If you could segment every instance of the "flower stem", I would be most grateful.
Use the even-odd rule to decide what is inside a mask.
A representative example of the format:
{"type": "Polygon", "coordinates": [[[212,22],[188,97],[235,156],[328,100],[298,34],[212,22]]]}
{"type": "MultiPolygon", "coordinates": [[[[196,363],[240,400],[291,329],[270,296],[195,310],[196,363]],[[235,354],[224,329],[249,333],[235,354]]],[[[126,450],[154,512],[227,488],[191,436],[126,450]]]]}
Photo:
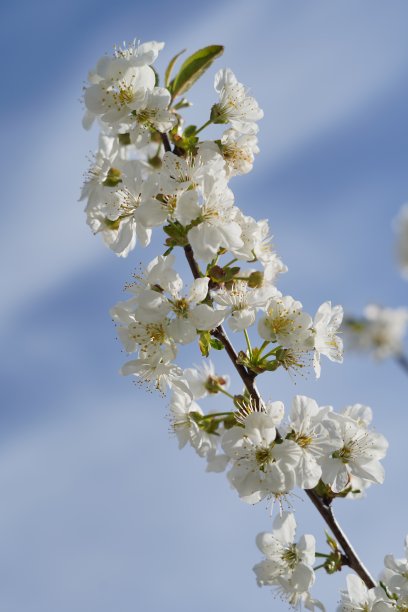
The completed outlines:
{"type": "Polygon", "coordinates": [[[195,135],[199,134],[200,132],[208,126],[213,123],[211,119],[210,118],[207,122],[202,125],[199,129],[195,131],[195,135]]]}
{"type": "Polygon", "coordinates": [[[225,390],[220,386],[219,385],[218,391],[222,393],[234,401],[235,400],[234,396],[225,390]]]}
{"type": "Polygon", "coordinates": [[[211,419],[217,417],[226,416],[230,416],[234,413],[232,412],[220,412],[216,413],[210,413],[201,417],[201,420],[211,419]]]}
{"type": "Polygon", "coordinates": [[[252,356],[252,348],[250,340],[248,333],[246,329],[243,329],[248,349],[249,355],[251,358],[252,356]]]}
{"type": "MultiPolygon", "coordinates": [[[[270,342],[271,341],[265,340],[262,344],[260,348],[259,349],[258,356],[261,356],[262,352],[263,352],[270,342]]],[[[267,357],[269,354],[268,352],[268,354],[267,357]]]]}
{"type": "Polygon", "coordinates": [[[171,145],[167,134],[165,133],[160,133],[164,148],[166,152],[172,151],[171,150],[171,145]]]}
{"type": "Polygon", "coordinates": [[[237,258],[235,258],[233,259],[223,266],[224,268],[227,267],[231,266],[231,265],[237,261],[238,261],[237,258]]]}

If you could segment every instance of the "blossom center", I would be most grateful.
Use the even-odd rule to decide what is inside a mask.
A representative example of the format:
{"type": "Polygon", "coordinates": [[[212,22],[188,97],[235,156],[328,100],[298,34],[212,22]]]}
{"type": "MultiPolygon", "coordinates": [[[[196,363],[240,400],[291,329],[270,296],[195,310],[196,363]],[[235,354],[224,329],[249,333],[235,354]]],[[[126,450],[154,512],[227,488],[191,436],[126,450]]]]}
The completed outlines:
{"type": "Polygon", "coordinates": [[[304,434],[298,434],[300,435],[296,436],[295,441],[300,447],[304,448],[308,446],[312,443],[313,439],[311,436],[308,436],[304,434]]]}
{"type": "Polygon", "coordinates": [[[344,447],[338,450],[333,453],[333,458],[335,458],[340,459],[343,463],[347,463],[350,461],[352,454],[352,450],[350,447],[344,446],[344,447]]]}
{"type": "Polygon", "coordinates": [[[269,447],[258,447],[255,452],[255,459],[260,469],[263,470],[267,464],[271,462],[273,459],[272,449],[271,446],[267,446],[269,447]]]}
{"type": "Polygon", "coordinates": [[[299,553],[297,548],[295,544],[292,544],[292,545],[286,548],[282,554],[282,559],[289,568],[289,569],[294,570],[296,566],[299,562],[299,553]]]}
{"type": "Polygon", "coordinates": [[[189,308],[189,304],[186,298],[183,298],[176,300],[173,305],[173,310],[178,317],[184,318],[188,318],[189,308]]]}

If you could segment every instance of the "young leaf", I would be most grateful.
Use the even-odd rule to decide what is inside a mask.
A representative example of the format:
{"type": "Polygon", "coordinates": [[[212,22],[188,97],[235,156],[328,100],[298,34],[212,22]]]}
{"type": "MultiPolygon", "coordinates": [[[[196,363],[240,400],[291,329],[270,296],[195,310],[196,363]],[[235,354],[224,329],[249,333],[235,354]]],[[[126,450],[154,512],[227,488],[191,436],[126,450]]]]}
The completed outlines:
{"type": "Polygon", "coordinates": [[[165,73],[165,77],[164,81],[165,83],[165,87],[169,86],[171,74],[174,66],[178,58],[184,53],[185,53],[186,49],[184,49],[178,53],[172,58],[167,67],[165,73]]]}
{"type": "Polygon", "coordinates": [[[224,346],[222,342],[216,338],[210,337],[210,339],[209,341],[212,348],[216,350],[223,350],[224,348],[224,346]]]}
{"type": "Polygon", "coordinates": [[[223,53],[224,47],[220,45],[212,45],[199,50],[185,60],[175,78],[169,83],[168,87],[172,95],[172,99],[183,94],[190,89],[193,84],[200,78],[205,71],[209,68],[213,61],[223,53]]]}
{"type": "Polygon", "coordinates": [[[210,349],[210,341],[211,337],[209,332],[207,331],[201,331],[199,338],[199,342],[198,340],[200,350],[203,357],[208,357],[210,349]]]}

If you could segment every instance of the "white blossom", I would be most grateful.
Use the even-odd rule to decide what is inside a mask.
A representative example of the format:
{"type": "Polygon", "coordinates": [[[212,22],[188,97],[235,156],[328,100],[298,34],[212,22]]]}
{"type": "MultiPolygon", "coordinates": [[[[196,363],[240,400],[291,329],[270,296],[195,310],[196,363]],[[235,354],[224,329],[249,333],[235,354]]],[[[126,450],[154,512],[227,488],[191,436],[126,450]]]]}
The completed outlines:
{"type": "Polygon", "coordinates": [[[200,456],[205,457],[212,451],[215,452],[216,448],[216,436],[209,434],[199,427],[199,419],[196,418],[204,415],[199,405],[187,394],[177,388],[173,390],[170,405],[170,420],[172,428],[178,438],[179,448],[182,448],[189,442],[200,456]]]}
{"type": "Polygon", "coordinates": [[[156,58],[159,50],[163,47],[163,43],[152,42],[141,45],[134,43],[127,47],[117,49],[113,57],[104,56],[98,63],[94,71],[90,72],[88,78],[90,85],[85,88],[84,100],[87,111],[84,120],[84,126],[89,127],[96,116],[100,117],[105,123],[113,123],[126,119],[132,110],[137,107],[145,96],[146,91],[152,91],[155,85],[155,74],[150,65],[156,58]]]}
{"type": "Polygon", "coordinates": [[[215,310],[207,304],[201,302],[207,297],[209,277],[194,280],[187,296],[182,296],[178,289],[170,288],[170,298],[159,290],[147,288],[138,294],[138,303],[135,313],[135,319],[148,323],[158,322],[170,313],[174,315],[168,323],[169,334],[176,342],[185,344],[193,341],[197,335],[197,330],[204,331],[209,331],[217,327],[226,316],[222,310],[215,310]]]}
{"type": "Polygon", "coordinates": [[[156,350],[147,351],[143,351],[138,359],[132,360],[124,364],[121,369],[121,374],[126,375],[134,375],[149,386],[152,386],[164,394],[168,388],[172,388],[177,387],[188,394],[189,392],[187,385],[182,379],[182,369],[171,361],[175,356],[171,349],[165,352],[156,350]]]}
{"type": "Polygon", "coordinates": [[[281,345],[288,348],[294,348],[303,351],[307,351],[313,348],[312,318],[308,314],[302,311],[302,304],[290,296],[278,296],[270,299],[267,305],[266,312],[260,319],[258,325],[258,333],[264,339],[281,345]]]}
{"type": "Polygon", "coordinates": [[[171,130],[177,121],[176,116],[172,112],[168,110],[171,100],[171,94],[167,89],[159,87],[155,87],[152,91],[146,90],[143,98],[137,101],[133,108],[135,118],[138,123],[147,127],[151,127],[161,132],[166,132],[171,130]]]}
{"type": "Polygon", "coordinates": [[[193,227],[188,232],[187,236],[196,258],[200,259],[207,263],[214,259],[221,247],[231,252],[242,246],[241,231],[239,224],[235,221],[236,209],[234,205],[234,197],[232,191],[226,186],[226,182],[221,177],[215,178],[209,176],[202,187],[202,204],[197,191],[186,192],[184,199],[179,201],[178,213],[180,222],[185,225],[194,221],[193,227]]]}
{"type": "Polygon", "coordinates": [[[275,419],[261,412],[254,412],[246,417],[244,421],[244,427],[234,427],[225,433],[222,440],[222,446],[225,453],[232,460],[232,467],[228,473],[228,477],[232,485],[236,488],[241,499],[248,503],[255,503],[268,496],[277,496],[288,493],[295,486],[296,480],[295,469],[300,459],[301,451],[297,444],[289,440],[277,440],[277,434],[275,426],[275,419]]]}
{"type": "Polygon", "coordinates": [[[230,289],[224,288],[211,292],[213,300],[224,309],[225,315],[229,314],[228,324],[233,331],[241,331],[251,326],[255,321],[257,311],[261,308],[265,307],[269,299],[278,293],[277,289],[273,285],[268,285],[259,289],[253,289],[249,287],[247,281],[237,280],[230,289]]]}
{"type": "Polygon", "coordinates": [[[341,591],[341,601],[336,612],[384,612],[394,609],[392,602],[386,602],[386,596],[384,592],[381,588],[368,588],[359,576],[352,574],[346,576],[347,587],[347,591],[341,591]]]}
{"type": "Polygon", "coordinates": [[[242,246],[232,250],[233,254],[239,259],[250,261],[255,260],[259,261],[270,270],[272,270],[271,266],[273,265],[274,269],[273,275],[267,274],[272,283],[278,274],[287,271],[287,268],[278,257],[273,248],[268,221],[265,219],[257,221],[252,217],[244,214],[238,209],[235,215],[235,222],[239,224],[241,231],[242,246]]]}
{"type": "Polygon", "coordinates": [[[119,153],[116,139],[102,133],[99,137],[99,148],[87,173],[81,192],[80,200],[88,199],[94,202],[98,202],[103,199],[102,192],[106,189],[106,185],[113,182],[117,184],[121,181],[121,170],[117,166],[122,164],[118,157],[119,153]]]}
{"type": "Polygon", "coordinates": [[[339,305],[332,307],[331,302],[327,301],[321,305],[318,309],[314,319],[315,346],[314,367],[316,375],[319,379],[321,370],[320,363],[320,356],[325,355],[332,361],[342,363],[343,359],[343,344],[341,338],[336,334],[341,324],[343,316],[343,309],[339,305]]]}
{"type": "Polygon", "coordinates": [[[304,535],[295,543],[296,523],[293,513],[283,512],[282,515],[277,515],[274,521],[272,532],[266,532],[258,534],[256,541],[258,547],[266,559],[254,566],[253,570],[256,575],[258,586],[268,585],[277,587],[278,593],[294,607],[304,603],[306,609],[314,609],[313,605],[322,609],[321,603],[311,599],[309,591],[315,580],[315,575],[312,567],[315,560],[315,538],[311,535],[304,535]]]}
{"type": "Polygon", "coordinates": [[[397,558],[393,555],[389,554],[385,556],[384,561],[385,569],[383,579],[390,591],[397,593],[399,598],[406,598],[408,603],[408,536],[406,536],[404,544],[405,544],[405,558],[397,558]]]}
{"type": "Polygon", "coordinates": [[[242,134],[231,128],[224,132],[221,138],[220,145],[221,154],[226,162],[228,175],[233,176],[239,174],[245,174],[251,171],[254,163],[254,156],[259,153],[258,142],[257,138],[255,134],[242,134]]]}
{"type": "Polygon", "coordinates": [[[318,406],[315,400],[307,397],[298,395],[293,400],[287,434],[289,438],[298,444],[301,450],[301,458],[296,469],[297,485],[307,490],[316,486],[322,474],[322,470],[319,462],[322,458],[327,457],[342,446],[342,440],[333,427],[329,430],[325,427],[322,415],[326,412],[318,406]]]}
{"type": "Polygon", "coordinates": [[[225,162],[220,153],[214,150],[205,148],[200,148],[196,156],[190,155],[184,158],[177,155],[172,152],[166,152],[163,157],[162,164],[159,174],[159,178],[162,192],[172,192],[179,189],[185,190],[203,186],[208,177],[222,181],[226,184],[225,162]]]}
{"type": "Polygon", "coordinates": [[[184,376],[188,384],[190,390],[193,395],[194,399],[199,399],[218,392],[219,388],[227,389],[230,381],[227,375],[220,376],[216,375],[215,369],[211,359],[202,363],[201,367],[188,368],[184,370],[184,376]]]}
{"type": "Polygon", "coordinates": [[[221,69],[216,73],[214,83],[215,90],[219,95],[219,103],[213,106],[212,114],[217,123],[230,123],[233,128],[237,131],[244,134],[254,134],[259,130],[256,122],[263,117],[263,112],[259,107],[255,99],[247,94],[247,91],[243,84],[239,83],[233,73],[230,69],[221,69]]]}
{"type": "Polygon", "coordinates": [[[326,417],[328,427],[334,426],[341,439],[341,447],[329,456],[321,459],[322,475],[322,480],[331,487],[334,492],[342,492],[350,483],[350,475],[380,484],[384,481],[384,470],[380,462],[385,456],[388,444],[384,436],[376,432],[370,431],[358,421],[343,415],[328,411],[326,417]]]}
{"type": "Polygon", "coordinates": [[[132,172],[127,174],[121,174],[121,179],[115,187],[104,186],[96,192],[98,197],[90,197],[86,208],[87,222],[94,233],[101,233],[106,244],[119,256],[126,257],[135,246],[138,239],[142,246],[147,246],[151,238],[151,230],[144,225],[143,221],[139,216],[139,208],[146,189],[146,168],[135,160],[132,166],[132,172]]]}

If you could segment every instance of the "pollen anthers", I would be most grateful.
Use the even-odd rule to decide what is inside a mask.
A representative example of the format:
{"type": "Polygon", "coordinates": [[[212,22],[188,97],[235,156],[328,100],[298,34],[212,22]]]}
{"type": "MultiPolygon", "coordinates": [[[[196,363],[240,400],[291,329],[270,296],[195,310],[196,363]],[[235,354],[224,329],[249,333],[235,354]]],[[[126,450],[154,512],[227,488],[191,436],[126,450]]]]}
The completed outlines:
{"type": "Polygon", "coordinates": [[[282,561],[287,565],[289,569],[294,569],[299,562],[300,558],[299,552],[295,543],[286,547],[282,552],[282,561]]]}
{"type": "Polygon", "coordinates": [[[121,188],[116,191],[117,198],[116,202],[120,211],[121,215],[127,215],[132,214],[140,206],[141,200],[140,195],[135,195],[131,193],[127,188],[121,188]]]}
{"type": "Polygon", "coordinates": [[[222,145],[222,153],[224,158],[228,161],[236,162],[239,161],[245,161],[251,164],[252,160],[252,155],[245,149],[236,144],[229,143],[231,144],[226,144],[222,145]]]}
{"type": "Polygon", "coordinates": [[[122,46],[114,45],[114,53],[115,57],[128,59],[133,56],[137,55],[138,49],[140,45],[140,40],[136,39],[130,42],[123,41],[122,46]]]}
{"type": "Polygon", "coordinates": [[[261,446],[256,448],[254,453],[256,462],[261,470],[265,468],[265,466],[274,461],[271,444],[267,446],[261,446]]]}
{"type": "Polygon", "coordinates": [[[128,328],[130,337],[144,349],[152,345],[162,345],[168,338],[167,331],[162,323],[147,323],[135,322],[130,324],[128,328]]]}
{"type": "Polygon", "coordinates": [[[119,110],[128,105],[134,100],[134,91],[131,85],[124,82],[122,82],[114,89],[112,89],[112,98],[116,105],[119,110]]]}
{"type": "Polygon", "coordinates": [[[180,299],[173,300],[171,301],[172,307],[172,309],[176,315],[180,317],[187,318],[190,310],[190,305],[187,299],[185,298],[178,298],[180,299]]]}
{"type": "Polygon", "coordinates": [[[252,397],[242,396],[236,396],[234,402],[238,409],[238,411],[234,413],[234,417],[238,424],[244,425],[246,419],[250,414],[257,413],[266,413],[265,407],[262,401],[255,401],[252,397]]]}
{"type": "Polygon", "coordinates": [[[369,432],[363,430],[356,433],[352,438],[346,439],[343,447],[333,453],[333,457],[341,459],[343,463],[348,463],[363,453],[366,454],[374,444],[369,432]]]}

